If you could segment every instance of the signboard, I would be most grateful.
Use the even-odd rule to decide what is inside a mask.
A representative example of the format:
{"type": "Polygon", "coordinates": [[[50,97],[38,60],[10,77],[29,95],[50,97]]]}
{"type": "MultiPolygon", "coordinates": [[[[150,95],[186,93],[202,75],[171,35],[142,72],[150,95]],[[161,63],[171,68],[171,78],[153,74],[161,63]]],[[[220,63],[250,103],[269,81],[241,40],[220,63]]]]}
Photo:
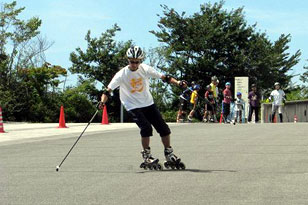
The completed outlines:
{"type": "Polygon", "coordinates": [[[248,116],[248,107],[249,109],[248,102],[249,84],[249,77],[235,77],[235,81],[234,85],[235,85],[234,99],[238,98],[237,97],[237,92],[241,92],[242,94],[242,99],[244,100],[245,104],[245,118],[249,117],[248,116]]]}

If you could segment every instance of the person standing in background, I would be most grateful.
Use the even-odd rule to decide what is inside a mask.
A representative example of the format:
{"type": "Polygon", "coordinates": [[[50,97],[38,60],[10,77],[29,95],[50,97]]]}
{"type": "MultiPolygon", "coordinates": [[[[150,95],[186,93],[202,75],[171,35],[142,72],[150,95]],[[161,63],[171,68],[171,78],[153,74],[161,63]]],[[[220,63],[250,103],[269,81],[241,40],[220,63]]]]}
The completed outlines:
{"type": "Polygon", "coordinates": [[[209,84],[207,87],[206,85],[206,90],[204,98],[205,102],[205,106],[204,111],[203,121],[206,122],[211,121],[209,122],[214,122],[214,116],[216,115],[215,110],[215,102],[214,98],[213,93],[211,90],[211,86],[209,84]]]}
{"type": "Polygon", "coordinates": [[[274,122],[275,115],[278,109],[278,111],[279,115],[281,124],[283,122],[282,107],[286,99],[284,91],[280,88],[280,84],[281,83],[277,82],[273,85],[275,86],[275,90],[272,91],[270,95],[269,100],[272,101],[273,99],[272,106],[272,122],[274,122]]]}
{"type": "MultiPolygon", "coordinates": [[[[210,83],[211,90],[210,90],[213,94],[214,99],[215,103],[214,109],[215,109],[213,113],[217,113],[217,108],[219,105],[218,101],[219,103],[218,95],[219,94],[218,87],[219,81],[217,77],[215,76],[214,75],[211,79],[211,85],[210,83]]],[[[218,122],[217,119],[216,114],[212,115],[214,116],[214,122],[218,122]]]]}
{"type": "Polygon", "coordinates": [[[230,113],[230,105],[232,98],[232,93],[230,89],[231,87],[231,83],[229,82],[228,81],[225,85],[226,88],[225,89],[223,92],[224,100],[223,98],[222,109],[224,120],[225,123],[230,123],[230,119],[229,121],[228,117],[230,113]]]}
{"type": "Polygon", "coordinates": [[[252,84],[251,87],[251,92],[249,92],[248,98],[249,108],[248,123],[250,123],[252,119],[252,115],[254,111],[255,114],[255,123],[258,123],[259,119],[260,100],[260,96],[258,92],[257,93],[257,88],[256,84],[252,84]]]}
{"type": "Polygon", "coordinates": [[[245,103],[243,99],[242,98],[242,94],[241,92],[237,92],[237,98],[235,102],[235,117],[233,121],[233,124],[236,124],[238,119],[239,119],[239,123],[242,123],[242,117],[243,111],[245,108],[245,103]]]}

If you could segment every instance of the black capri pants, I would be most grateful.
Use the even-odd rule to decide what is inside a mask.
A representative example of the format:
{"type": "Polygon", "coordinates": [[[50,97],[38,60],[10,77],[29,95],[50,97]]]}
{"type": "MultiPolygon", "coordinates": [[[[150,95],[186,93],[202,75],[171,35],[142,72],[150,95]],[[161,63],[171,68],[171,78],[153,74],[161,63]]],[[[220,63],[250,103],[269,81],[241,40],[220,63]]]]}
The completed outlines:
{"type": "Polygon", "coordinates": [[[162,137],[164,137],[170,134],[171,132],[168,126],[162,117],[155,104],[149,105],[151,106],[141,108],[137,108],[129,111],[133,118],[133,121],[137,124],[140,129],[140,133],[141,137],[148,137],[153,136],[153,130],[152,125],[160,135],[162,137]]]}

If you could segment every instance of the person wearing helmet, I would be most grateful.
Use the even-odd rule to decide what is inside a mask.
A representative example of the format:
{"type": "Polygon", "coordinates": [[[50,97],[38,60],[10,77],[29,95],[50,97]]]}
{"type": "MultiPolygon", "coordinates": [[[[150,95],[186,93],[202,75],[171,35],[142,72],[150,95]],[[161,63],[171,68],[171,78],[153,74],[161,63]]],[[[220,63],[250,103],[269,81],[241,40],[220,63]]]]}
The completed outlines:
{"type": "Polygon", "coordinates": [[[211,89],[212,93],[213,91],[214,98],[217,98],[218,96],[217,89],[216,89],[218,84],[218,80],[216,76],[213,76],[211,79],[211,85],[210,83],[211,89]]]}
{"type": "Polygon", "coordinates": [[[198,92],[200,89],[200,85],[196,84],[195,86],[194,84],[193,91],[190,98],[190,102],[192,106],[192,109],[188,116],[189,123],[190,122],[191,122],[196,110],[197,105],[198,101],[198,92]]]}
{"type": "Polygon", "coordinates": [[[232,98],[232,94],[230,88],[231,90],[231,83],[229,82],[228,81],[225,85],[225,90],[223,92],[224,100],[223,98],[222,109],[223,115],[224,119],[223,117],[225,123],[230,123],[230,119],[229,121],[228,117],[230,114],[230,105],[232,98]]]}
{"type": "Polygon", "coordinates": [[[177,123],[180,123],[184,121],[183,115],[186,116],[186,111],[188,110],[188,106],[190,102],[190,97],[192,93],[194,85],[196,84],[195,81],[192,81],[191,84],[191,86],[184,90],[179,97],[180,104],[179,109],[177,116],[177,123]]]}
{"type": "Polygon", "coordinates": [[[245,103],[243,99],[242,98],[242,94],[241,92],[237,92],[237,98],[235,102],[235,117],[233,121],[233,125],[234,124],[239,120],[240,124],[242,121],[242,115],[245,105],[245,103]]]}
{"type": "Polygon", "coordinates": [[[272,91],[270,95],[269,100],[272,101],[272,122],[274,122],[275,115],[278,110],[281,124],[283,122],[282,107],[286,99],[286,97],[284,91],[280,88],[280,84],[281,83],[277,82],[273,85],[275,86],[275,90],[272,91]]]}
{"type": "MultiPolygon", "coordinates": [[[[219,100],[218,96],[219,96],[218,86],[219,82],[218,78],[215,76],[214,75],[211,79],[211,85],[210,83],[211,89],[211,90],[213,93],[215,104],[215,113],[217,112],[217,108],[219,100]]],[[[214,121],[217,122],[216,113],[214,116],[214,121]]]]}
{"type": "Polygon", "coordinates": [[[158,160],[151,155],[150,142],[150,138],[153,134],[153,126],[160,135],[165,149],[164,152],[166,159],[165,166],[169,165],[183,168],[184,170],[185,166],[177,156],[173,154],[173,149],[170,143],[170,134],[171,132],[168,126],[162,117],[153,100],[153,98],[150,92],[150,78],[160,78],[165,82],[180,86],[181,87],[186,87],[186,81],[179,81],[168,75],[163,75],[150,66],[142,63],[144,56],[143,50],[139,46],[134,46],[129,48],[126,53],[128,61],[128,65],[123,68],[114,75],[106,90],[104,90],[101,98],[100,107],[104,106],[110,96],[110,93],[118,87],[120,88],[120,99],[125,108],[130,114],[140,129],[141,140],[143,149],[142,154],[144,161],[140,166],[141,168],[162,169],[162,167],[158,160]]]}
{"type": "Polygon", "coordinates": [[[196,82],[194,81],[192,81],[190,87],[193,88],[196,84],[196,82]]]}
{"type": "Polygon", "coordinates": [[[257,88],[256,84],[252,84],[251,87],[251,92],[249,92],[248,96],[249,108],[248,123],[250,123],[252,119],[252,115],[254,111],[255,114],[255,123],[258,123],[259,119],[260,100],[260,96],[258,92],[257,93],[257,88]]]}
{"type": "Polygon", "coordinates": [[[204,114],[203,121],[206,122],[210,122],[208,121],[214,122],[215,118],[214,116],[216,115],[215,108],[216,103],[215,105],[214,95],[211,89],[211,85],[207,85],[206,88],[206,90],[204,98],[206,103],[205,104],[204,114]]]}
{"type": "Polygon", "coordinates": [[[219,82],[218,78],[215,84],[216,88],[216,97],[218,100],[219,94],[219,89],[218,88],[219,82]]]}

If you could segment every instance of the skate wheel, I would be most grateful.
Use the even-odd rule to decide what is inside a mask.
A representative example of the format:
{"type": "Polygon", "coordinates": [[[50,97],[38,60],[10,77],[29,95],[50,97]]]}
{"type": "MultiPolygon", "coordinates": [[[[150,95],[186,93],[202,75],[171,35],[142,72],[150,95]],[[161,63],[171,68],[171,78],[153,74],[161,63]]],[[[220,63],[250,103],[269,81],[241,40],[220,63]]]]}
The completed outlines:
{"type": "Polygon", "coordinates": [[[165,162],[164,165],[166,169],[169,169],[170,167],[168,162],[165,162]]]}
{"type": "Polygon", "coordinates": [[[149,169],[152,170],[153,170],[154,167],[153,166],[149,166],[149,169]]]}
{"type": "Polygon", "coordinates": [[[158,164],[154,166],[154,169],[157,171],[161,169],[161,165],[158,164]]]}
{"type": "Polygon", "coordinates": [[[171,165],[171,169],[175,170],[173,169],[175,169],[175,165],[171,165]]]}
{"type": "Polygon", "coordinates": [[[154,170],[158,170],[158,165],[155,165],[153,166],[154,170]]]}
{"type": "Polygon", "coordinates": [[[179,165],[180,169],[185,170],[186,167],[184,163],[181,162],[179,165]]]}
{"type": "Polygon", "coordinates": [[[141,163],[140,166],[140,168],[145,168],[145,167],[144,163],[141,163]]]}

